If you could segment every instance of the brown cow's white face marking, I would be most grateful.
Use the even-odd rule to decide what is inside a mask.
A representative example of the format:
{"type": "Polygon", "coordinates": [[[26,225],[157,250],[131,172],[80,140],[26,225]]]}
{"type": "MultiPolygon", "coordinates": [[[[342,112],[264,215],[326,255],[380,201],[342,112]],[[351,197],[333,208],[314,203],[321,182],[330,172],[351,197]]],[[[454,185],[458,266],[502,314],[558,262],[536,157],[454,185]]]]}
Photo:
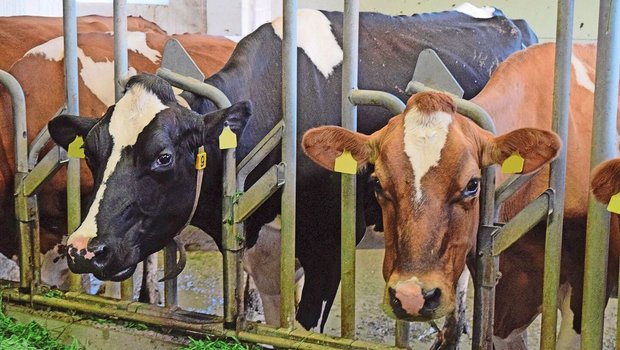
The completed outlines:
{"type": "Polygon", "coordinates": [[[427,173],[431,167],[437,166],[441,157],[441,152],[446,142],[452,118],[450,114],[440,111],[428,114],[420,112],[417,108],[413,108],[404,116],[404,138],[405,152],[410,159],[414,177],[415,195],[415,201],[419,204],[423,197],[423,191],[421,183],[422,179],[427,173]]]}
{"type": "Polygon", "coordinates": [[[152,121],[159,112],[167,108],[156,95],[139,84],[132,86],[118,102],[110,119],[109,132],[113,142],[112,150],[105,167],[101,184],[97,191],[92,205],[85,219],[75,232],[69,238],[67,244],[72,245],[79,250],[85,249],[90,239],[97,236],[98,230],[96,219],[99,209],[99,205],[105,194],[108,181],[121,159],[122,150],[126,147],[134,145],[143,129],[152,121]]]}

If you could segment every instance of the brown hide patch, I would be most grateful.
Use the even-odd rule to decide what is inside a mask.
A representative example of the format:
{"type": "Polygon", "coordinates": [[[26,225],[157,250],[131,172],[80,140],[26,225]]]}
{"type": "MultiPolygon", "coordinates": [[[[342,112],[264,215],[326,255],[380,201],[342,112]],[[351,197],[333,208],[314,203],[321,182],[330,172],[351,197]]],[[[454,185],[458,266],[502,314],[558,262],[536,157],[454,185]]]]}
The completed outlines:
{"type": "Polygon", "coordinates": [[[444,112],[450,114],[454,114],[456,111],[456,106],[451,97],[443,93],[433,92],[422,92],[413,95],[408,101],[404,114],[406,115],[410,109],[415,108],[421,113],[427,115],[436,112],[444,112]]]}
{"type": "Polygon", "coordinates": [[[593,170],[591,183],[592,191],[597,200],[605,204],[609,203],[611,196],[612,196],[620,192],[620,159],[612,159],[600,164],[593,170]]]}

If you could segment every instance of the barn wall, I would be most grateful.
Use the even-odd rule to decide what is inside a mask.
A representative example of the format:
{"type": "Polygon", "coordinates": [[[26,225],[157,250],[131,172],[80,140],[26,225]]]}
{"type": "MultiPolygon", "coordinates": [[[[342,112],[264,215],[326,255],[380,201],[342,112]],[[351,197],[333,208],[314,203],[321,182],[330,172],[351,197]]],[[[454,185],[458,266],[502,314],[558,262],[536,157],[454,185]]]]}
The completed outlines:
{"type": "MultiPolygon", "coordinates": [[[[199,32],[206,33],[207,29],[207,22],[206,0],[169,0],[169,4],[165,6],[159,5],[129,4],[127,6],[128,15],[139,15],[158,24],[170,34],[190,32],[199,32]]],[[[2,0],[0,3],[0,16],[28,15],[51,16],[62,16],[62,0],[2,0]]],[[[78,2],[77,10],[79,15],[97,14],[111,16],[112,14],[112,4],[84,2],[78,2]]]]}

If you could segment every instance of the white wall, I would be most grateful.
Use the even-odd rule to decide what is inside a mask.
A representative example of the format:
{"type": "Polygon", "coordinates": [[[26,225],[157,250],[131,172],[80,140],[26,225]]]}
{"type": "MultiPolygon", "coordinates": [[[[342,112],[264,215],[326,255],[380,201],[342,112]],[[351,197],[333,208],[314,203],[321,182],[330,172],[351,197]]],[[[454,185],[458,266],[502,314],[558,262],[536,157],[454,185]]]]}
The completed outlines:
{"type": "MultiPolygon", "coordinates": [[[[190,32],[207,32],[207,5],[205,0],[169,0],[167,5],[127,4],[127,11],[129,15],[138,15],[155,22],[170,34],[190,32]]],[[[49,16],[62,16],[62,0],[0,0],[0,16],[28,15],[49,16]]],[[[77,11],[78,15],[84,15],[95,14],[111,16],[113,12],[111,3],[103,3],[83,2],[78,0],[77,11]]]]}

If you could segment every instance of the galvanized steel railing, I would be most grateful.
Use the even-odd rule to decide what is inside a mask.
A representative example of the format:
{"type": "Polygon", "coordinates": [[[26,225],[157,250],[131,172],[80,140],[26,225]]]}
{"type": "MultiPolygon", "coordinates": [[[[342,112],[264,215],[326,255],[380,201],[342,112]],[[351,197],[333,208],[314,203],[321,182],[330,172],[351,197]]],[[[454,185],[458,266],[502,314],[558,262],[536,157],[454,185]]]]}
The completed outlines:
{"type": "MultiPolygon", "coordinates": [[[[16,132],[16,213],[20,230],[20,290],[33,295],[13,293],[11,299],[35,302],[40,304],[137,320],[150,324],[238,337],[242,340],[269,343],[282,347],[297,346],[310,349],[328,347],[367,347],[368,343],[351,340],[339,340],[298,330],[289,332],[294,320],[293,288],[294,260],[294,186],[285,186],[283,198],[281,273],[282,297],[281,330],[267,329],[245,321],[243,317],[241,256],[242,250],[237,239],[243,232],[243,220],[267,198],[285,183],[293,184],[295,179],[296,109],[296,1],[285,1],[283,57],[283,104],[285,120],[277,125],[248,157],[236,165],[234,150],[225,150],[224,215],[233,215],[233,224],[224,225],[225,289],[224,325],[234,331],[179,321],[165,309],[77,294],[67,294],[76,301],[64,300],[60,303],[36,295],[40,277],[39,244],[36,199],[33,195],[42,183],[67,161],[65,152],[56,146],[29,172],[24,99],[17,83],[1,71],[0,80],[12,93],[16,132]],[[251,188],[242,194],[247,174],[277,145],[281,138],[284,142],[282,164],[275,166],[251,188]],[[116,307],[111,309],[86,307],[86,301],[116,307]],[[123,312],[132,305],[136,305],[134,312],[123,312]]],[[[540,220],[548,218],[544,296],[542,349],[554,349],[561,241],[562,213],[563,198],[563,181],[565,174],[565,151],[552,165],[550,187],[557,189],[546,191],[503,227],[496,227],[494,221],[498,206],[528,179],[517,176],[494,190],[494,168],[484,169],[482,183],[480,232],[478,237],[480,278],[476,281],[474,349],[492,349],[494,291],[498,269],[498,255],[540,220]]],[[[597,61],[597,75],[592,166],[612,156],[611,139],[617,105],[618,72],[620,51],[617,36],[618,2],[614,0],[600,4],[599,47],[597,61]]],[[[599,283],[606,266],[605,253],[608,246],[608,215],[597,205],[590,205],[588,223],[582,347],[590,349],[601,348],[604,283],[599,283]]],[[[359,0],[346,0],[345,5],[343,83],[343,126],[356,130],[356,104],[379,105],[399,114],[405,106],[401,101],[387,93],[357,90],[357,37],[359,0]]],[[[343,175],[342,188],[342,276],[343,314],[341,331],[344,338],[354,338],[355,256],[355,176],[343,175]]],[[[554,128],[566,144],[573,2],[569,0],[558,5],[558,42],[556,46],[556,83],[554,102],[554,128]]],[[[68,113],[78,114],[77,65],[77,39],[75,17],[75,0],[64,0],[65,62],[68,113]]],[[[221,108],[231,104],[220,91],[201,82],[184,78],[162,68],[158,73],[176,86],[210,98],[221,108]]],[[[69,232],[79,226],[79,159],[69,162],[68,182],[69,232]]],[[[483,110],[467,101],[457,100],[459,113],[471,117],[483,128],[494,132],[493,124],[483,110]]],[[[176,285],[170,281],[166,286],[166,306],[176,306],[176,285]]],[[[123,42],[116,45],[119,75],[126,71],[126,55],[123,63],[123,42]]],[[[397,346],[406,346],[406,326],[402,323],[397,329],[397,346]]],[[[80,291],[80,276],[71,275],[71,291],[80,291]]],[[[165,266],[170,267],[177,253],[167,249],[165,266]]],[[[124,12],[125,1],[115,1],[115,16],[124,12]]],[[[126,22],[115,20],[115,32],[126,31],[126,22]]],[[[423,90],[423,86],[412,83],[411,90],[423,90]]]]}

